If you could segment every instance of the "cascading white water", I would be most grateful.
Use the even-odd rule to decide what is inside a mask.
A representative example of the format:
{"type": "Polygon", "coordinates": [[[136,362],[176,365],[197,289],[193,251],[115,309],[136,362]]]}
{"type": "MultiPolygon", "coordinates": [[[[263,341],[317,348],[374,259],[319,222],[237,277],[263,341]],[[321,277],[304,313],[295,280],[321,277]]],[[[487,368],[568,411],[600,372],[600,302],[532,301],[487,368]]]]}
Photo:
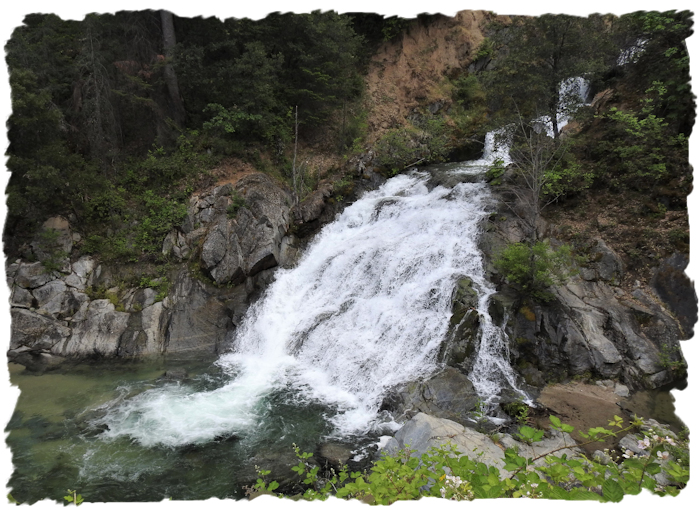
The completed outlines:
{"type": "Polygon", "coordinates": [[[501,160],[505,166],[509,165],[512,161],[510,157],[510,147],[512,136],[508,129],[502,128],[500,129],[488,132],[485,136],[484,147],[482,157],[478,160],[469,161],[462,164],[465,167],[486,167],[486,169],[494,164],[496,161],[501,160]]]}
{"type": "MultiPolygon", "coordinates": [[[[483,398],[496,394],[502,385],[515,386],[503,331],[491,323],[487,308],[492,289],[484,274],[481,254],[477,247],[479,226],[492,199],[486,183],[461,183],[450,189],[438,186],[430,191],[426,185],[428,174],[415,173],[395,177],[376,190],[366,194],[321,231],[296,268],[279,271],[264,297],[252,306],[236,335],[233,351],[221,357],[217,364],[230,374],[230,382],[217,390],[196,392],[179,385],[149,390],[114,407],[107,413],[105,437],[130,436],[145,445],[161,444],[174,445],[206,441],[223,434],[243,433],[257,425],[260,402],[270,393],[283,390],[299,399],[323,403],[335,411],[329,417],[339,436],[396,426],[377,414],[384,392],[392,386],[432,374],[438,367],[437,354],[449,327],[452,292],[458,277],[469,276],[480,294],[479,312],[482,316],[483,339],[473,374],[475,386],[483,398]]],[[[463,167],[461,172],[480,172],[463,167]]]]}
{"type": "MultiPolygon", "coordinates": [[[[557,108],[557,126],[559,131],[570,122],[571,118],[570,112],[577,107],[588,104],[588,98],[590,91],[590,85],[589,81],[582,77],[572,77],[562,81],[559,86],[559,100],[557,108]]],[[[532,122],[541,129],[545,130],[549,137],[553,137],[553,130],[550,116],[544,115],[532,122]]]]}

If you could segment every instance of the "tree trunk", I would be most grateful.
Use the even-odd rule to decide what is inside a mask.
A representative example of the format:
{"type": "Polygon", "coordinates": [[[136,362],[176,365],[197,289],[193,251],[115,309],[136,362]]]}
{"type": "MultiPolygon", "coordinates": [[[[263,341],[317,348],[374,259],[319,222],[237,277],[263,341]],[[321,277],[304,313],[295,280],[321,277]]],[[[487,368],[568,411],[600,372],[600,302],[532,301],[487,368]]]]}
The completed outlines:
{"type": "Polygon", "coordinates": [[[164,69],[164,75],[169,97],[169,104],[173,120],[179,128],[184,125],[185,117],[185,112],[183,103],[179,92],[179,88],[176,74],[170,62],[171,62],[176,41],[173,19],[173,13],[161,9],[160,13],[162,28],[164,54],[166,59],[164,69]]]}

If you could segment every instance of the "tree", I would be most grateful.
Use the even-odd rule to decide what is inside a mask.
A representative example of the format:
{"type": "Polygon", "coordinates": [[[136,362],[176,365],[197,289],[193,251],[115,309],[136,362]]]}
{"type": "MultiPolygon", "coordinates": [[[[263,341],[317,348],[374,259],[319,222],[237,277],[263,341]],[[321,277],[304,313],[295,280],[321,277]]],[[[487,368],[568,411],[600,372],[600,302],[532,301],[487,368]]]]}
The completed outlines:
{"type": "Polygon", "coordinates": [[[540,238],[539,228],[542,212],[545,208],[569,193],[576,192],[589,187],[593,178],[592,174],[582,172],[580,167],[568,153],[568,141],[548,136],[536,123],[526,123],[521,115],[517,124],[509,126],[501,136],[506,137],[511,144],[510,153],[513,169],[512,175],[503,186],[503,201],[509,208],[525,225],[531,245],[540,238]]]}
{"type": "Polygon", "coordinates": [[[185,119],[185,109],[180,94],[177,77],[172,64],[176,43],[176,39],[172,13],[165,10],[160,10],[160,15],[162,26],[163,48],[165,59],[165,63],[163,69],[165,81],[168,91],[169,102],[173,120],[177,126],[183,127],[185,119]]]}
{"type": "Polygon", "coordinates": [[[580,77],[591,78],[603,71],[610,54],[616,52],[611,46],[605,17],[593,14],[587,18],[548,14],[538,17],[518,17],[510,26],[499,26],[490,40],[496,51],[492,69],[481,73],[481,77],[489,93],[490,109],[494,112],[511,110],[509,106],[513,101],[518,105],[519,113],[531,119],[547,114],[555,139],[560,135],[556,119],[569,113],[570,108],[576,106],[577,101],[568,100],[567,95],[573,95],[577,91],[562,89],[562,83],[569,78],[580,77]]]}

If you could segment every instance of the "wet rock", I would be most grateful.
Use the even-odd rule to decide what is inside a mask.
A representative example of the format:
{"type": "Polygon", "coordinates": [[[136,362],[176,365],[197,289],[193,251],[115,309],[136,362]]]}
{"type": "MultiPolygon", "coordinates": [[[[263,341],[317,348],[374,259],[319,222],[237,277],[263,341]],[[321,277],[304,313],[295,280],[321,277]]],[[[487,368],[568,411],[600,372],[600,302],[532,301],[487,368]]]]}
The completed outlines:
{"type": "Polygon", "coordinates": [[[440,418],[446,418],[465,425],[474,425],[473,421],[469,415],[475,408],[479,399],[470,380],[456,368],[448,367],[441,372],[425,381],[411,383],[399,388],[388,397],[383,408],[389,410],[399,418],[409,417],[421,412],[440,418]]]}
{"type": "Polygon", "coordinates": [[[327,442],[320,445],[315,453],[314,458],[323,469],[333,469],[337,472],[344,466],[346,465],[352,456],[352,449],[345,444],[333,442],[327,442]]]}
{"type": "Polygon", "coordinates": [[[119,338],[117,355],[121,357],[131,357],[141,355],[163,354],[165,350],[164,340],[168,316],[165,312],[163,302],[158,302],[146,307],[142,310],[129,315],[127,327],[119,338]]]}
{"type": "Polygon", "coordinates": [[[186,369],[182,368],[172,368],[165,371],[166,372],[158,379],[162,379],[174,381],[181,381],[187,378],[188,376],[186,369]]]}
{"type": "MultiPolygon", "coordinates": [[[[168,354],[181,355],[207,354],[212,355],[218,353],[232,325],[231,317],[232,312],[227,306],[225,296],[221,296],[219,291],[214,288],[210,289],[204,283],[189,276],[185,269],[178,274],[167,304],[169,319],[164,337],[164,345],[168,354]]],[[[240,291],[233,288],[230,292],[231,296],[240,291]]]]}

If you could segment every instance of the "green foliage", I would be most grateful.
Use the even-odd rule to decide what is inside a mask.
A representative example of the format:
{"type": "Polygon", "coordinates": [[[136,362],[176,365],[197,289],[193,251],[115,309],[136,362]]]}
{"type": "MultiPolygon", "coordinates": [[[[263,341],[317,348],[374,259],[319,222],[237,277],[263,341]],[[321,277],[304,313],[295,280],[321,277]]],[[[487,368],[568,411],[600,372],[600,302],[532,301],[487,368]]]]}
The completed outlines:
{"type": "Polygon", "coordinates": [[[42,229],[37,237],[38,244],[37,248],[41,253],[41,262],[46,272],[58,271],[62,266],[61,262],[69,255],[67,253],[59,249],[57,245],[58,238],[60,237],[60,231],[53,229],[42,229]]]}
{"type": "Polygon", "coordinates": [[[486,100],[486,93],[482,85],[474,75],[461,75],[458,79],[453,82],[452,98],[453,102],[448,114],[447,114],[454,124],[454,136],[457,138],[472,138],[486,130],[488,112],[486,100]]]}
{"type": "Polygon", "coordinates": [[[449,129],[444,118],[438,117],[427,117],[418,121],[416,126],[392,129],[382,136],[375,146],[377,161],[381,166],[391,170],[395,174],[413,165],[438,162],[444,161],[452,147],[449,137],[449,129]]]}
{"type": "Polygon", "coordinates": [[[73,503],[77,506],[81,504],[83,501],[83,497],[79,494],[77,494],[77,491],[68,489],[68,491],[67,489],[68,495],[63,498],[69,503],[67,504],[73,503]]]}
{"type": "Polygon", "coordinates": [[[640,11],[621,16],[619,26],[622,33],[626,35],[626,41],[645,40],[643,51],[638,51],[633,57],[626,71],[626,85],[641,95],[656,82],[661,82],[667,91],[663,97],[659,97],[653,114],[663,118],[668,122],[671,133],[682,133],[689,137],[695,117],[694,99],[691,89],[689,69],[689,56],[685,41],[692,33],[692,14],[688,11],[640,11]]]}
{"type": "Polygon", "coordinates": [[[233,190],[231,194],[231,198],[232,202],[227,208],[227,216],[234,219],[237,214],[239,209],[246,206],[245,198],[240,195],[237,190],[233,190]]]}
{"type": "Polygon", "coordinates": [[[552,248],[547,241],[539,241],[531,245],[520,243],[512,243],[504,248],[494,262],[494,265],[508,283],[516,288],[523,296],[546,302],[552,299],[552,294],[547,290],[550,286],[564,283],[572,273],[571,266],[573,261],[572,250],[569,245],[563,245],[557,248],[552,248]]]}
{"type": "Polygon", "coordinates": [[[614,124],[606,140],[602,141],[599,149],[615,156],[611,163],[622,172],[622,179],[632,187],[643,188],[655,183],[669,176],[668,160],[673,158],[680,159],[687,158],[688,141],[685,135],[672,133],[666,120],[654,114],[659,101],[666,93],[666,87],[660,82],[654,82],[653,86],[646,90],[647,97],[640,100],[640,109],[636,111],[626,111],[613,107],[604,117],[614,124]]]}
{"type": "Polygon", "coordinates": [[[687,368],[687,364],[682,356],[680,346],[671,346],[664,344],[661,348],[659,355],[661,366],[666,369],[668,369],[675,373],[679,378],[686,374],[687,368]]]}
{"type": "MultiPolygon", "coordinates": [[[[512,121],[516,113],[527,118],[536,118],[544,114],[550,117],[555,136],[559,136],[556,121],[561,81],[576,76],[594,78],[606,70],[606,62],[611,56],[619,54],[619,49],[610,44],[606,27],[609,23],[604,16],[592,15],[586,18],[566,15],[547,14],[536,17],[515,17],[509,26],[493,26],[489,38],[489,50],[493,55],[492,66],[480,73],[479,78],[488,92],[488,105],[498,126],[512,121]]],[[[572,114],[575,108],[572,102],[570,111],[560,113],[572,114]]]]}
{"type": "Polygon", "coordinates": [[[513,401],[502,405],[504,412],[515,419],[519,424],[526,424],[529,415],[530,408],[527,404],[521,401],[513,401]]]}
{"type": "Polygon", "coordinates": [[[204,109],[204,113],[209,113],[213,115],[209,121],[204,122],[202,127],[206,131],[211,131],[216,132],[220,135],[228,135],[236,133],[247,123],[258,121],[262,119],[262,115],[250,114],[241,111],[236,104],[226,110],[221,104],[211,103],[204,109]]]}
{"type": "MultiPolygon", "coordinates": [[[[663,438],[651,430],[639,443],[644,455],[639,457],[628,451],[621,462],[604,465],[583,456],[570,458],[556,453],[571,447],[566,445],[532,458],[522,457],[514,447],[504,450],[504,469],[510,473],[504,476],[494,467],[466,455],[461,455],[452,445],[433,448],[419,456],[407,447],[392,455],[385,454],[366,472],[348,472],[346,465],[337,473],[333,471],[326,477],[320,475],[318,466],[312,466],[308,461],[313,454],[302,452],[294,445],[299,463],[292,468],[307,488],[293,499],[325,500],[332,495],[344,499],[355,498],[370,504],[388,504],[402,500],[414,500],[427,496],[456,500],[503,497],[516,498],[611,501],[620,502],[626,494],[637,494],[645,488],[660,496],[676,496],[689,480],[689,465],[687,460],[688,442],[667,437],[663,438]],[[652,476],[663,472],[669,480],[669,484],[659,485],[652,476]],[[534,463],[543,458],[544,464],[534,463]]],[[[638,428],[643,423],[637,418],[625,427],[621,418],[616,416],[607,425],[613,428],[595,427],[580,435],[589,439],[584,444],[595,443],[607,437],[618,437],[638,428]]],[[[269,471],[259,470],[260,477],[254,487],[248,489],[247,495],[273,494],[280,485],[276,482],[267,482],[265,478],[269,471]]],[[[526,441],[534,443],[542,438],[544,431],[522,426],[519,433],[526,441]]],[[[551,415],[551,428],[556,431],[573,432],[574,428],[551,415]]]]}
{"type": "Polygon", "coordinates": [[[382,30],[383,38],[385,42],[393,40],[405,32],[410,25],[410,20],[393,16],[394,17],[385,18],[382,30]]]}
{"type": "Polygon", "coordinates": [[[485,177],[486,181],[492,185],[499,185],[503,182],[501,179],[504,174],[506,169],[503,160],[497,158],[493,163],[486,172],[485,177]]]}

